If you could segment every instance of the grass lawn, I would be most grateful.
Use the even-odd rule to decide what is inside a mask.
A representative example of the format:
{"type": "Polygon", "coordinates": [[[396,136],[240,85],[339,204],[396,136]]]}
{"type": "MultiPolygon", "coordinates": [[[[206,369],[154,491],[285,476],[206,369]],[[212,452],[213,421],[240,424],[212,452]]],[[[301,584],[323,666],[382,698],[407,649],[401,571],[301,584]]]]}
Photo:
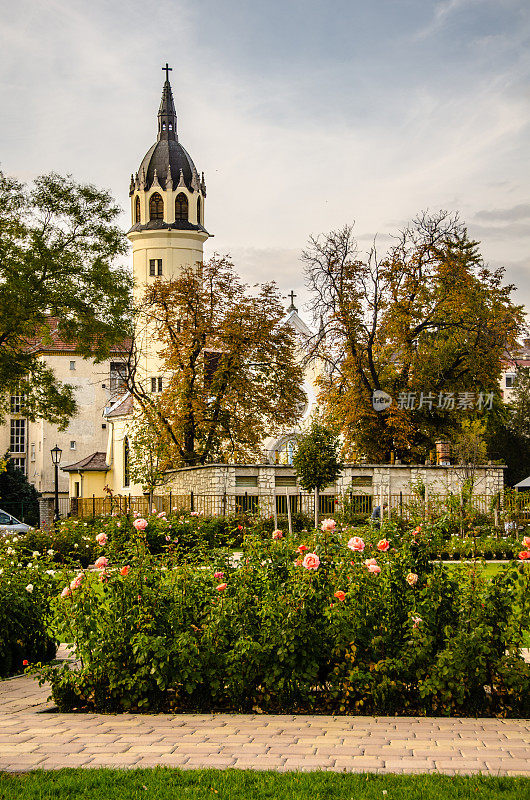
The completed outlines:
{"type": "Polygon", "coordinates": [[[157,768],[152,770],[68,769],[57,771],[36,771],[18,774],[0,773],[0,800],[89,800],[134,800],[146,798],[153,800],[171,800],[205,798],[220,800],[348,800],[446,800],[469,798],[484,800],[491,798],[507,800],[528,800],[530,796],[530,780],[526,778],[426,775],[413,776],[333,773],[329,772],[293,773],[262,772],[247,770],[184,770],[157,768]]]}

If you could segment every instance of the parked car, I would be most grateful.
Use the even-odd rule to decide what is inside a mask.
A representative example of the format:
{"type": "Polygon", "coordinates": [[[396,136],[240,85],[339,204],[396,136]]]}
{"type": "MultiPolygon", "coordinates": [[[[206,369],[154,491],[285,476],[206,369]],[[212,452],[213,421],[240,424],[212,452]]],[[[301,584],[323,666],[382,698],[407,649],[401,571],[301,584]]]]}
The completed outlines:
{"type": "Polygon", "coordinates": [[[26,533],[33,528],[32,527],[20,521],[6,512],[0,509],[0,535],[4,535],[8,533],[26,533]]]}

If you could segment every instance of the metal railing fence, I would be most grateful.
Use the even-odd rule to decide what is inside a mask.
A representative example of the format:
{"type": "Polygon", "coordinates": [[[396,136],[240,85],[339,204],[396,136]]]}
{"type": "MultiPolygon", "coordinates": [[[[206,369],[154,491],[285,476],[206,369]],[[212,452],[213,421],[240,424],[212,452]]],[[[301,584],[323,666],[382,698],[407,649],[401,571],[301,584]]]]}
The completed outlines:
{"type": "MultiPolygon", "coordinates": [[[[482,515],[499,525],[509,521],[530,523],[530,494],[506,492],[495,495],[475,495],[463,498],[459,495],[429,495],[425,497],[404,493],[390,494],[383,492],[375,495],[349,492],[342,495],[325,493],[319,496],[319,516],[328,516],[340,513],[347,519],[355,520],[362,517],[369,517],[376,506],[383,506],[383,517],[400,517],[407,520],[422,519],[434,520],[446,514],[456,516],[482,515]]],[[[314,493],[280,493],[241,492],[230,494],[207,494],[190,492],[185,494],[168,494],[153,497],[151,510],[147,496],[136,497],[115,495],[102,497],[95,496],[71,499],[70,516],[85,518],[106,515],[138,514],[145,517],[150,511],[172,513],[194,513],[206,516],[227,516],[248,513],[269,517],[274,516],[274,509],[278,515],[286,515],[288,502],[292,514],[300,513],[314,517],[314,493]]]]}

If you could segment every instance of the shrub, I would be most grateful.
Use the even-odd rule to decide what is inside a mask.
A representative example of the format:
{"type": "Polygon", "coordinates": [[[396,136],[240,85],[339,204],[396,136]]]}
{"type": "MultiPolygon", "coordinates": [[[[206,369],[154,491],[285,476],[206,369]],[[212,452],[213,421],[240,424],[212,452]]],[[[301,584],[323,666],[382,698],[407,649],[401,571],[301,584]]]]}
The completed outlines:
{"type": "Polygon", "coordinates": [[[243,558],[238,567],[225,560],[204,560],[200,567],[150,555],[144,534],[136,535],[128,569],[119,564],[80,578],[78,587],[55,600],[57,634],[75,644],[80,667],[74,671],[65,666],[39,667],[41,680],[51,680],[53,697],[61,710],[134,711],[240,710],[247,711],[351,713],[470,714],[526,715],[530,710],[530,669],[517,654],[528,619],[525,599],[529,594],[529,565],[509,566],[488,584],[475,570],[429,563],[427,549],[414,532],[401,533],[391,525],[370,534],[390,539],[390,545],[371,539],[362,552],[357,541],[347,544],[352,530],[321,532],[273,540],[246,532],[243,558]],[[377,562],[372,572],[365,562],[372,558],[377,562]]]}
{"type": "Polygon", "coordinates": [[[55,643],[48,632],[49,612],[49,599],[54,588],[53,578],[45,571],[49,566],[48,560],[38,555],[33,555],[33,562],[25,563],[18,558],[14,547],[7,544],[0,554],[0,676],[4,677],[22,672],[26,662],[49,660],[55,655],[55,643]]]}

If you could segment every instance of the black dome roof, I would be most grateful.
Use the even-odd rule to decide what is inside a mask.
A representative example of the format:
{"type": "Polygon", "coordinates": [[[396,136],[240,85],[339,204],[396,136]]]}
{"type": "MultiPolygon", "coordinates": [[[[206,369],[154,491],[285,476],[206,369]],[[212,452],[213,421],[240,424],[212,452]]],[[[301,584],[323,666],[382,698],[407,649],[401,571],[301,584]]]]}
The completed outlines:
{"type": "Polygon", "coordinates": [[[197,170],[190,156],[178,141],[174,140],[161,139],[154,144],[145,155],[140,166],[138,174],[141,181],[145,174],[145,188],[148,189],[153,185],[155,169],[160,186],[165,186],[168,175],[170,169],[173,186],[177,186],[181,178],[181,173],[186,186],[191,192],[198,188],[194,183],[198,182],[197,170]]]}

